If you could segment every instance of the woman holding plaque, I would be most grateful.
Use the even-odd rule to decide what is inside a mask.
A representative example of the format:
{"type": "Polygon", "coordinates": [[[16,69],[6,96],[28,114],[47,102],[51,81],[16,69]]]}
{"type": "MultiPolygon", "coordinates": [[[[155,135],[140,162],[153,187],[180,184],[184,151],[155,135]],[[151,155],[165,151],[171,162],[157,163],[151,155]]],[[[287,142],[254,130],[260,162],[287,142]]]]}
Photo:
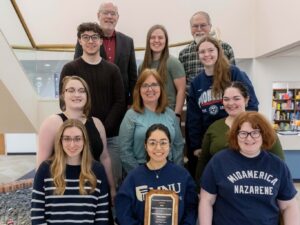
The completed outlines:
{"type": "Polygon", "coordinates": [[[282,214],[283,221],[285,225],[300,225],[299,210],[296,199],[297,192],[294,186],[290,172],[286,164],[278,157],[274,155],[267,150],[276,142],[276,134],[271,125],[262,115],[256,112],[241,112],[233,122],[229,134],[229,148],[215,154],[206,167],[202,176],[201,183],[201,199],[199,209],[200,225],[222,225],[241,224],[245,225],[260,224],[277,225],[279,222],[279,215],[282,214]]]}
{"type": "Polygon", "coordinates": [[[178,224],[183,225],[192,225],[196,224],[197,212],[197,203],[198,199],[194,182],[187,170],[180,166],[174,164],[167,160],[170,150],[170,144],[171,142],[170,133],[167,127],[161,124],[154,124],[147,129],[144,145],[148,159],[146,163],[137,167],[129,173],[120,188],[117,194],[115,203],[117,219],[120,225],[140,225],[144,224],[144,216],[150,216],[151,210],[145,211],[145,202],[146,194],[151,190],[170,190],[177,194],[179,198],[178,208],[178,212],[173,212],[177,216],[178,224]]]}

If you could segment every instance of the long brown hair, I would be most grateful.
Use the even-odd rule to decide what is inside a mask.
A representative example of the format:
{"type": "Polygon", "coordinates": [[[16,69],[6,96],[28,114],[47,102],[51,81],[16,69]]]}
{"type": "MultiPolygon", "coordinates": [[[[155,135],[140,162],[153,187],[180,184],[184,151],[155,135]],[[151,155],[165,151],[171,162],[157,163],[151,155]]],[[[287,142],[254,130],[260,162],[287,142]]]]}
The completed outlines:
{"type": "Polygon", "coordinates": [[[216,39],[208,35],[206,35],[202,38],[201,38],[197,46],[197,50],[199,51],[199,48],[201,44],[205,42],[209,42],[213,44],[217,49],[218,53],[218,57],[216,62],[214,66],[213,77],[212,93],[215,98],[218,94],[223,94],[225,87],[229,85],[231,80],[230,64],[226,57],[224,56],[223,49],[220,44],[220,42],[216,39]]]}
{"type": "Polygon", "coordinates": [[[146,43],[146,48],[143,62],[141,68],[140,72],[147,68],[150,68],[153,61],[153,53],[150,47],[150,39],[153,32],[158,29],[162,30],[164,34],[166,40],[164,49],[163,50],[160,57],[158,67],[157,69],[158,73],[161,77],[164,84],[166,84],[167,80],[167,61],[169,57],[168,39],[168,35],[166,30],[164,26],[158,24],[153,26],[149,29],[149,30],[147,34],[146,43]]]}
{"type": "Polygon", "coordinates": [[[73,80],[77,80],[82,83],[86,93],[86,99],[87,99],[86,103],[83,108],[83,114],[87,117],[89,116],[91,109],[91,96],[88,85],[85,81],[85,80],[78,76],[65,76],[62,81],[62,89],[61,93],[59,97],[61,102],[60,107],[63,112],[66,110],[66,104],[65,106],[64,96],[66,91],[66,87],[69,81],[73,80]]]}
{"type": "Polygon", "coordinates": [[[84,142],[83,149],[81,153],[81,170],[79,178],[79,191],[81,195],[85,195],[85,194],[93,192],[95,190],[97,181],[96,177],[92,170],[92,163],[93,159],[89,147],[89,142],[86,130],[82,122],[78,120],[74,119],[67,119],[61,126],[55,137],[55,143],[54,154],[51,159],[52,163],[50,169],[51,178],[53,178],[53,183],[56,188],[54,193],[58,195],[63,195],[65,191],[66,185],[66,172],[67,156],[63,148],[62,143],[62,139],[64,132],[67,128],[75,127],[81,130],[84,142]],[[87,183],[92,188],[89,190],[85,190],[84,187],[87,183]]]}
{"type": "Polygon", "coordinates": [[[155,69],[146,69],[142,71],[142,72],[138,78],[138,79],[134,88],[133,95],[133,104],[132,106],[133,110],[139,113],[143,113],[144,111],[144,105],[143,100],[140,93],[141,87],[142,85],[148,77],[153,76],[156,80],[157,82],[160,86],[160,94],[156,110],[156,113],[163,113],[168,105],[168,101],[166,93],[165,86],[163,83],[161,78],[158,73],[155,69]]]}

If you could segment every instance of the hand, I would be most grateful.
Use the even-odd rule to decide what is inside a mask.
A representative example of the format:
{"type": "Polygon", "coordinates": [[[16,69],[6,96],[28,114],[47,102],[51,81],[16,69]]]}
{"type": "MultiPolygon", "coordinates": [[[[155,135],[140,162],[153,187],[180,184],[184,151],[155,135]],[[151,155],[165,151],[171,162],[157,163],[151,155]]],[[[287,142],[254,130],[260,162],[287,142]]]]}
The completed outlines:
{"type": "Polygon", "coordinates": [[[202,149],[198,149],[194,150],[193,154],[195,155],[193,156],[199,157],[202,151],[202,149]]]}

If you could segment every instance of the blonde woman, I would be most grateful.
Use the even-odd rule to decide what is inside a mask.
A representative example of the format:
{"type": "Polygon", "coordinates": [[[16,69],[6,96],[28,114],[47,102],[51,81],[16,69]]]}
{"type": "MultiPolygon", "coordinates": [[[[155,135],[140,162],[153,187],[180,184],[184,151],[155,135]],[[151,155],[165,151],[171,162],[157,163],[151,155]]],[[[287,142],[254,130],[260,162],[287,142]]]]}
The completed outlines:
{"type": "Polygon", "coordinates": [[[52,115],[45,119],[41,126],[39,133],[39,140],[37,156],[37,167],[45,160],[49,159],[50,156],[53,155],[54,143],[54,139],[57,132],[65,120],[70,119],[78,119],[84,124],[88,134],[90,146],[90,150],[94,159],[101,162],[106,172],[110,188],[110,193],[113,201],[115,194],[115,184],[113,178],[111,164],[111,159],[107,147],[107,142],[105,129],[102,123],[98,118],[90,116],[91,106],[91,95],[87,83],[81,78],[77,76],[65,76],[62,81],[62,92],[60,96],[62,113],[52,115]]]}
{"type": "Polygon", "coordinates": [[[78,120],[70,119],[64,122],[57,133],[55,140],[54,155],[48,160],[43,162],[38,169],[35,176],[32,194],[31,216],[32,224],[79,224],[77,223],[86,224],[108,224],[109,212],[109,196],[106,175],[102,166],[97,162],[93,160],[89,147],[89,143],[87,133],[83,123],[78,120]]]}

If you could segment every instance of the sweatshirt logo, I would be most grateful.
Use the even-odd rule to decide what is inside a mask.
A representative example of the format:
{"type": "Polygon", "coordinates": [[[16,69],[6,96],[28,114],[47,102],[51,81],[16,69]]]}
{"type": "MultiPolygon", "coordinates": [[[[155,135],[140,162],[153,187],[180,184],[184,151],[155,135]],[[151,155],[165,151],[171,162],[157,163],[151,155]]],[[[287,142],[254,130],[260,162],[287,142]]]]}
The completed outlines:
{"type": "Polygon", "coordinates": [[[162,190],[169,190],[173,191],[179,195],[179,194],[181,191],[181,183],[172,183],[174,184],[169,184],[156,187],[157,188],[151,187],[149,187],[146,185],[137,186],[136,189],[136,196],[138,200],[142,202],[143,201],[145,200],[145,197],[149,190],[155,189],[162,190]]]}
{"type": "MultiPolygon", "coordinates": [[[[218,94],[214,97],[212,94],[212,90],[210,88],[209,90],[202,92],[198,100],[198,105],[202,110],[202,112],[207,113],[208,113],[213,116],[218,114],[220,109],[219,106],[220,108],[219,104],[222,103],[222,94],[218,94]]],[[[222,106],[221,107],[222,109],[222,106]]]]}

